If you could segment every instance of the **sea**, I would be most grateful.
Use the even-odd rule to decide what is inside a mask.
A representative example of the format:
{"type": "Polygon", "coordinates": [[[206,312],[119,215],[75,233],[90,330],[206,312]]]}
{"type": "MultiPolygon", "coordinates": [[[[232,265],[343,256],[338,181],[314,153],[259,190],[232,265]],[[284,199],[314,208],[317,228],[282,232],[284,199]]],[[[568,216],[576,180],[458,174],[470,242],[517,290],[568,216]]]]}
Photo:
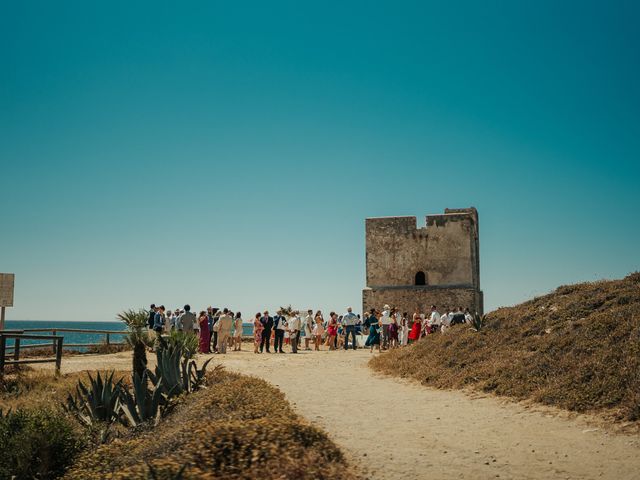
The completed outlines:
{"type": "MultiPolygon", "coordinates": [[[[116,331],[125,331],[126,327],[123,322],[113,321],[61,321],[39,320],[6,320],[5,325],[5,330],[20,330],[36,328],[39,329],[47,329],[47,331],[33,332],[24,332],[36,335],[52,335],[51,330],[64,328],[73,329],[83,329],[116,331]]],[[[105,335],[101,334],[70,332],[56,332],[56,335],[64,337],[63,344],[82,344],[101,343],[105,341],[105,335]]],[[[45,340],[47,341],[23,339],[20,344],[37,344],[42,343],[50,345],[51,340],[45,340]]],[[[250,336],[253,331],[253,324],[244,323],[243,326],[243,335],[250,336]]],[[[124,336],[117,334],[110,334],[110,342],[115,343],[124,342],[124,336]]],[[[7,346],[13,346],[13,340],[7,339],[7,346]]]]}

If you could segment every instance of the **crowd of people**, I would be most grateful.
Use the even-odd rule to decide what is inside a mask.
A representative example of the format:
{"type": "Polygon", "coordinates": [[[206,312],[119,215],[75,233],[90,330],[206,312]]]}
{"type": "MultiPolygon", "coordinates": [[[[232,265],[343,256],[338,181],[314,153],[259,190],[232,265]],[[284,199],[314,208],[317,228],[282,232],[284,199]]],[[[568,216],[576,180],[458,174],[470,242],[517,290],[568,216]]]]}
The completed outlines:
{"type": "MultiPolygon", "coordinates": [[[[326,319],[322,311],[309,310],[303,315],[300,311],[279,309],[272,317],[268,310],[254,314],[252,328],[254,353],[284,353],[284,347],[288,346],[290,353],[296,353],[301,349],[319,351],[324,347],[331,350],[367,347],[372,351],[398,348],[419,340],[427,335],[445,331],[453,325],[472,322],[473,317],[467,308],[444,308],[442,315],[434,304],[427,315],[416,310],[411,316],[385,304],[382,310],[372,309],[362,317],[349,307],[343,316],[331,311],[326,319]]],[[[151,304],[147,327],[158,335],[167,334],[175,330],[199,336],[199,352],[225,354],[228,347],[236,351],[241,351],[245,323],[240,312],[233,312],[227,308],[222,309],[210,307],[196,315],[192,312],[190,305],[185,305],[182,309],[166,310],[164,306],[151,304]]]]}

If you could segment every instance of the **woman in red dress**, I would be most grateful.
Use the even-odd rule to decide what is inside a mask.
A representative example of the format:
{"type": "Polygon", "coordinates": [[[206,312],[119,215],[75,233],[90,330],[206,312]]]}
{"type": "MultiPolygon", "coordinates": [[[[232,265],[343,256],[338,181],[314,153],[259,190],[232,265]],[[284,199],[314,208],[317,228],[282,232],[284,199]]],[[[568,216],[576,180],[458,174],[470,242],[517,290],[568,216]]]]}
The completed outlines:
{"type": "Polygon", "coordinates": [[[415,341],[419,340],[421,334],[422,326],[421,317],[416,311],[413,316],[413,324],[409,333],[408,338],[411,342],[415,342],[415,341]]]}
{"type": "Polygon", "coordinates": [[[329,322],[327,329],[327,339],[330,351],[336,349],[335,345],[335,341],[338,329],[337,316],[335,313],[332,313],[329,322]]]}
{"type": "Polygon", "coordinates": [[[199,353],[210,353],[210,334],[209,330],[208,317],[206,311],[201,311],[198,319],[200,332],[199,335],[199,353]]]}

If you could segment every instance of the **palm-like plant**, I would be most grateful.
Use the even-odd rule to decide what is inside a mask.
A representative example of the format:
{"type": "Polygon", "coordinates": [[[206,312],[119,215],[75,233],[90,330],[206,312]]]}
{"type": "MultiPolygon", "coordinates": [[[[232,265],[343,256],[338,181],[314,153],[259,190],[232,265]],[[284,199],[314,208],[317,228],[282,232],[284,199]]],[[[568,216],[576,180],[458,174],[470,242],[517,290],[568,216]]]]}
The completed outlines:
{"type": "Polygon", "coordinates": [[[125,340],[131,345],[133,352],[133,373],[142,378],[146,369],[147,365],[146,349],[149,342],[147,330],[147,321],[150,313],[144,309],[135,310],[129,309],[118,314],[117,318],[125,323],[129,332],[125,340]]]}

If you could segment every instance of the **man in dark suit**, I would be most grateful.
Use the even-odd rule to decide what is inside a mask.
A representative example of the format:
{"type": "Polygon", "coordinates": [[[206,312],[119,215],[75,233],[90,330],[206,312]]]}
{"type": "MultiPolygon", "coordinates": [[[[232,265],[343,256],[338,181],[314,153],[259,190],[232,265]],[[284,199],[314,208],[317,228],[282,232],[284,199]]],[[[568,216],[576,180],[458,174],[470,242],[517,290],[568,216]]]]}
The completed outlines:
{"type": "Polygon", "coordinates": [[[278,310],[277,314],[274,318],[274,348],[274,352],[284,353],[283,350],[284,336],[287,325],[286,319],[283,315],[281,310],[278,310]]]}
{"type": "Polygon", "coordinates": [[[270,342],[271,334],[274,324],[273,317],[269,317],[269,312],[265,310],[260,320],[264,328],[262,333],[262,337],[260,347],[260,352],[262,353],[266,344],[266,349],[267,353],[270,353],[270,342]]]}

